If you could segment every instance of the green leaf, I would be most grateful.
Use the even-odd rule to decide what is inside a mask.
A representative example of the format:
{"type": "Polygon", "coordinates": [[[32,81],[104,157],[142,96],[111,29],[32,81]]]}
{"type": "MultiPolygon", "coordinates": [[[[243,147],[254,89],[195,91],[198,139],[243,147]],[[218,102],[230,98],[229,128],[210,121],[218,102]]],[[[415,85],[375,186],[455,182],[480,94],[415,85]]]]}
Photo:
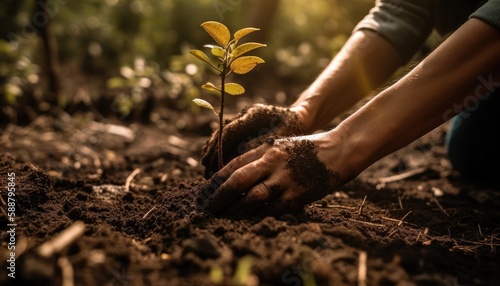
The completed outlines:
{"type": "Polygon", "coordinates": [[[211,62],[207,55],[202,51],[198,50],[190,50],[189,52],[195,57],[199,60],[207,63],[215,69],[220,72],[221,72],[221,70],[213,64],[211,62]]]}
{"type": "Polygon", "coordinates": [[[211,282],[216,285],[222,284],[222,283],[224,280],[224,274],[222,269],[219,265],[216,265],[212,266],[210,271],[209,276],[211,282]]]}
{"type": "Polygon", "coordinates": [[[252,272],[253,257],[247,255],[238,260],[233,280],[234,284],[237,285],[246,285],[247,281],[250,276],[252,272]]]}
{"type": "Polygon", "coordinates": [[[237,59],[233,61],[230,67],[233,72],[237,74],[245,74],[252,70],[257,64],[260,64],[265,62],[264,60],[259,57],[253,56],[246,56],[237,59]]]}
{"type": "Polygon", "coordinates": [[[237,31],[234,35],[234,40],[237,41],[248,34],[252,33],[253,32],[260,30],[259,28],[247,27],[249,28],[244,28],[237,31]]]}
{"type": "Polygon", "coordinates": [[[220,88],[218,88],[213,84],[209,82],[201,86],[203,89],[217,93],[219,96],[221,93],[221,92],[220,88]]]}
{"type": "Polygon", "coordinates": [[[220,48],[221,47],[211,48],[211,53],[215,56],[219,57],[220,58],[224,58],[225,53],[224,49],[220,48]]]}
{"type": "Polygon", "coordinates": [[[202,99],[200,99],[196,98],[198,99],[193,99],[193,102],[197,105],[204,108],[212,110],[216,115],[218,115],[213,106],[208,102],[202,99]]]}
{"type": "Polygon", "coordinates": [[[209,58],[208,57],[203,51],[199,50],[190,50],[189,52],[195,57],[199,60],[202,61],[206,62],[212,65],[209,58]]]}
{"type": "Polygon", "coordinates": [[[263,47],[266,47],[267,45],[259,43],[251,42],[247,43],[245,43],[239,46],[235,49],[233,50],[232,54],[233,58],[236,58],[252,50],[263,47]]]}
{"type": "Polygon", "coordinates": [[[201,24],[201,27],[204,28],[207,33],[219,44],[223,47],[225,47],[229,41],[230,39],[230,33],[228,28],[224,25],[218,22],[212,21],[208,21],[201,24]]]}
{"type": "Polygon", "coordinates": [[[205,45],[203,46],[211,49],[211,53],[215,56],[222,58],[224,58],[225,52],[225,51],[222,47],[214,45],[205,45]]]}
{"type": "Polygon", "coordinates": [[[225,85],[225,90],[228,94],[233,95],[240,95],[244,93],[245,91],[245,89],[240,85],[236,83],[228,83],[226,84],[225,85]]]}

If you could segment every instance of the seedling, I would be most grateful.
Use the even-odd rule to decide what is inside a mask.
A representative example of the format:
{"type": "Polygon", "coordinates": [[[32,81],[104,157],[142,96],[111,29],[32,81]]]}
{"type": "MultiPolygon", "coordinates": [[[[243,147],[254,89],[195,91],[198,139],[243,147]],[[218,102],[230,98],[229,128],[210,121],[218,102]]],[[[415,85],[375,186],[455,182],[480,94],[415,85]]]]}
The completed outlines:
{"type": "Polygon", "coordinates": [[[203,51],[199,50],[191,50],[190,53],[199,60],[208,63],[211,67],[217,71],[220,77],[220,85],[218,86],[210,82],[200,86],[204,89],[212,92],[220,97],[220,109],[218,113],[208,101],[197,98],[192,101],[197,105],[211,110],[219,117],[218,148],[218,160],[219,170],[223,167],[222,135],[224,126],[223,122],[225,93],[232,95],[242,95],[246,90],[239,84],[226,82],[228,76],[233,72],[236,74],[245,74],[251,71],[255,66],[265,62],[260,57],[252,56],[242,56],[252,50],[267,46],[264,44],[252,42],[237,45],[238,41],[245,36],[261,29],[248,27],[241,29],[235,32],[232,40],[229,29],[224,25],[218,22],[212,21],[202,23],[201,26],[215,41],[219,45],[205,45],[204,47],[209,48],[212,55],[216,57],[216,63],[213,63],[203,51]]]}
{"type": "Polygon", "coordinates": [[[245,286],[257,285],[256,278],[252,273],[252,269],[254,262],[254,258],[248,255],[243,257],[238,260],[235,272],[232,278],[226,277],[225,278],[223,270],[221,266],[216,264],[211,269],[209,274],[210,280],[214,285],[221,285],[225,284],[245,286]]]}

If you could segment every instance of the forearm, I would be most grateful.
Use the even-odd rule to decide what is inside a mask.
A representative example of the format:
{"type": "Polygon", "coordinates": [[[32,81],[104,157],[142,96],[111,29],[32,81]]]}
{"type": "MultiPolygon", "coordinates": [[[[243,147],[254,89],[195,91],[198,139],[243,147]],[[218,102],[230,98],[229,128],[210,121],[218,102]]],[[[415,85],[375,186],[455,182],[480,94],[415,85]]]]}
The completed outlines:
{"type": "Polygon", "coordinates": [[[488,91],[494,84],[498,88],[500,76],[500,33],[489,25],[477,19],[471,19],[460,28],[436,50],[407,75],[392,86],[381,93],[337,127],[346,137],[351,147],[350,153],[353,157],[353,168],[363,169],[380,158],[406,145],[439,125],[448,119],[475,100],[481,100],[488,91]],[[489,81],[491,86],[480,86],[489,81]]]}
{"type": "Polygon", "coordinates": [[[397,50],[383,38],[372,31],[364,30],[354,33],[341,50],[317,79],[306,89],[292,106],[301,114],[304,125],[307,131],[312,132],[324,126],[334,118],[347,110],[377,87],[384,83],[387,79],[402,63],[402,59],[397,50]]]}

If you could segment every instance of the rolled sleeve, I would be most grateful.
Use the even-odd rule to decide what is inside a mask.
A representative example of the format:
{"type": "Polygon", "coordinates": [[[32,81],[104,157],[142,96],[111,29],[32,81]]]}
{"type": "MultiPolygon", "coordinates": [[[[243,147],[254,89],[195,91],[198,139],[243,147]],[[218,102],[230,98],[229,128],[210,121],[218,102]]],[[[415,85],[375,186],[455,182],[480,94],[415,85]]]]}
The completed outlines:
{"type": "Polygon", "coordinates": [[[470,18],[476,18],[481,20],[491,25],[497,29],[500,30],[500,0],[490,0],[487,2],[470,15],[470,18]]]}
{"type": "Polygon", "coordinates": [[[355,27],[354,32],[365,29],[371,30],[379,34],[391,43],[401,54],[405,62],[409,60],[423,43],[432,31],[433,23],[433,13],[427,1],[397,0],[378,0],[374,8],[371,9],[369,14],[355,27]]]}

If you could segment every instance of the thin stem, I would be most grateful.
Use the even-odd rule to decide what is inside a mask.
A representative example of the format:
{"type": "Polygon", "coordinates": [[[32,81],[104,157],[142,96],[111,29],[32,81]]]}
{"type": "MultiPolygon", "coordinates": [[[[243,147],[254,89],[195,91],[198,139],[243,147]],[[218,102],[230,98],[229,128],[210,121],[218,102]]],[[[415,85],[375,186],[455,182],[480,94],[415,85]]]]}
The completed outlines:
{"type": "Polygon", "coordinates": [[[225,90],[226,68],[226,60],[224,60],[222,70],[220,74],[221,76],[221,95],[220,104],[219,121],[218,146],[218,160],[219,170],[223,168],[224,163],[223,162],[222,140],[222,134],[224,126],[223,120],[224,108],[225,90]]]}

